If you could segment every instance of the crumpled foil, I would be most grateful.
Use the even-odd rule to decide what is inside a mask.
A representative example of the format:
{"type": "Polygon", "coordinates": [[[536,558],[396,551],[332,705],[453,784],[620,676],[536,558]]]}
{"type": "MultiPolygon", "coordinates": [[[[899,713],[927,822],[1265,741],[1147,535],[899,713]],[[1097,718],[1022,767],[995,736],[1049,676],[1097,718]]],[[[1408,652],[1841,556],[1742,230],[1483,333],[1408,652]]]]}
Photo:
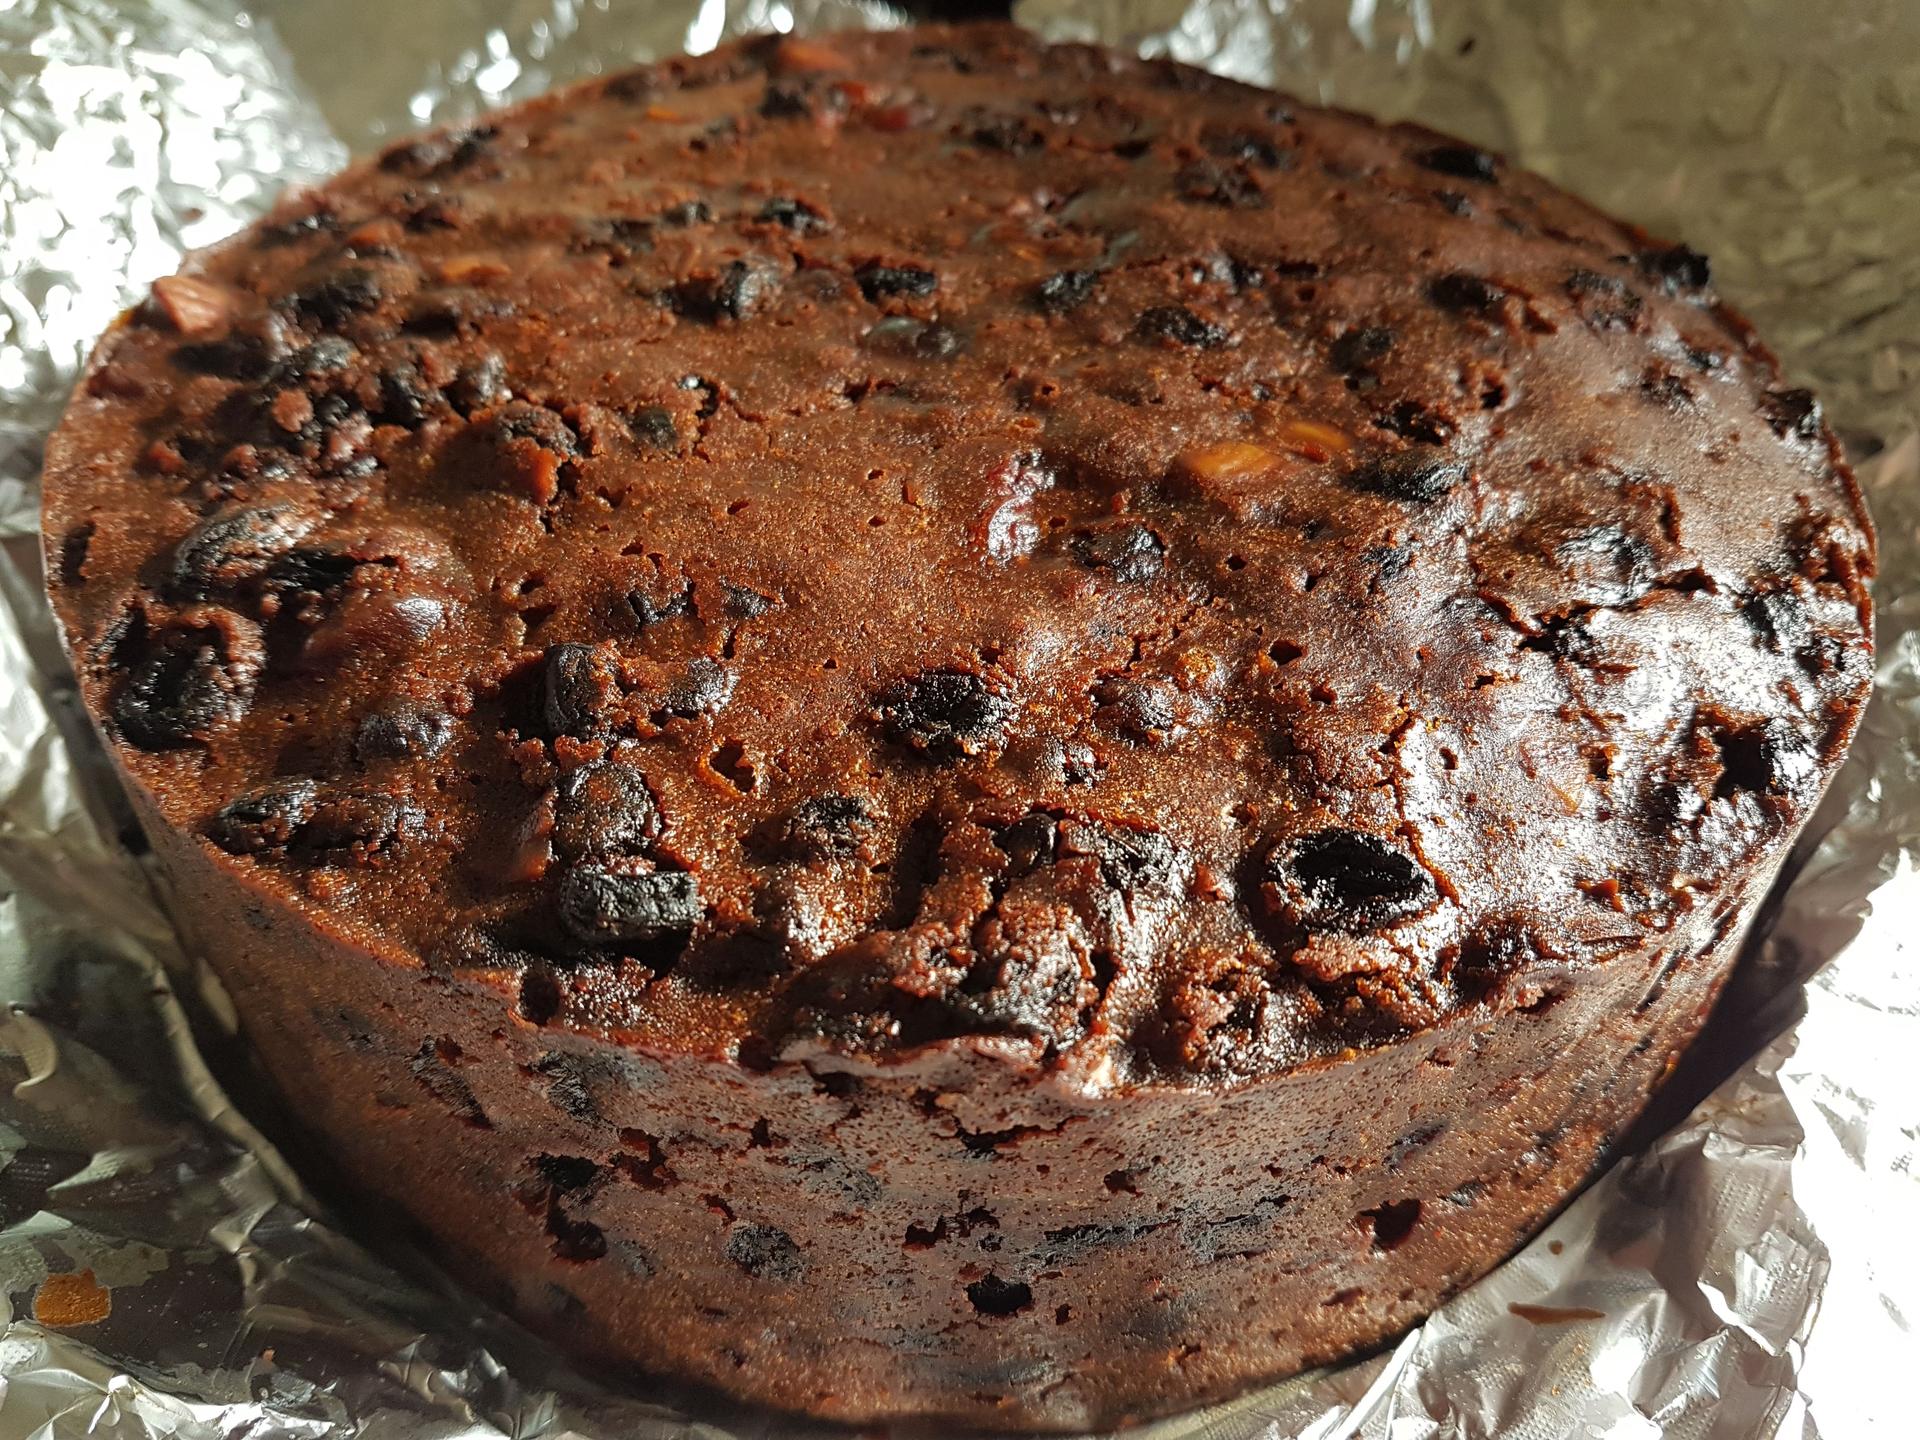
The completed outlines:
{"type": "MultiPolygon", "coordinates": [[[[1614,1167],[1521,1252],[1388,1351],[1141,1432],[1206,1440],[1911,1436],[1920,1309],[1920,983],[1920,103],[1920,9],[1902,0],[1608,0],[1023,0],[1017,18],[1056,37],[1106,40],[1390,116],[1408,115],[1500,148],[1623,214],[1712,253],[1719,283],[1822,396],[1861,467],[1883,540],[1878,691],[1852,756],[1801,846],[1716,1019],[1665,1100],[1669,1130],[1614,1167]]],[[[35,488],[41,442],[92,339],[145,283],[260,210],[280,186],[319,176],[388,135],[527,95],[566,79],[754,30],[900,23],[899,14],[860,0],[325,0],[0,0],[0,999],[0,1437],[613,1437],[757,1440],[843,1431],[601,1384],[471,1299],[419,1254],[365,1248],[316,1204],[203,1063],[227,1035],[220,999],[178,949],[112,780],[77,708],[40,591],[35,488]]]]}

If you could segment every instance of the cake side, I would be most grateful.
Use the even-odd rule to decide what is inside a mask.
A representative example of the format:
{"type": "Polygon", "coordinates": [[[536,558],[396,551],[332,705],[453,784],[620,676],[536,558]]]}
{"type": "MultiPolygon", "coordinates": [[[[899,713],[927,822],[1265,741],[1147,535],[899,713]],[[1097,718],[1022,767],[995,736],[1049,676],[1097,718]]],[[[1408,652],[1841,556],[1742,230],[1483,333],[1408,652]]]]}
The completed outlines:
{"type": "Polygon", "coordinates": [[[1461,1015],[1404,1042],[1205,1093],[1171,1087],[1084,1090],[1060,1074],[1036,1078],[1001,1038],[952,1040],[874,1059],[824,1052],[749,1071],[724,1058],[657,1052],[498,1019],[517,976],[459,982],[393,966],[299,919],[261,926],[255,897],[142,799],[190,940],[222,970],[264,1072],[355,1195],[416,1224],[451,1272],[594,1363],[603,1383],[691,1385],[844,1422],[939,1421],[983,1429],[1089,1432],[1187,1409],[1387,1341],[1490,1268],[1534,1231],[1602,1163],[1708,1014],[1757,900],[1719,902],[1660,947],[1529,983],[1484,1014],[1461,1015]]]}

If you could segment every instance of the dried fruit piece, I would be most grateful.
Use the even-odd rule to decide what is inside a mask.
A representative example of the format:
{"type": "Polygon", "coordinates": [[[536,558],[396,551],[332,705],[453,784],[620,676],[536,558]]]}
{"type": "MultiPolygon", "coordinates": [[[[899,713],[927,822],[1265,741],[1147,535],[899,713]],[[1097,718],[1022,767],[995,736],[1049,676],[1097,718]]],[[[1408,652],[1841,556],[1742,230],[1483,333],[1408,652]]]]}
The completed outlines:
{"type": "Polygon", "coordinates": [[[288,504],[222,510],[206,517],[177,545],[168,570],[168,592],[181,599],[204,599],[233,589],[264,574],[275,559],[293,548],[312,527],[312,521],[288,504]]]}
{"type": "Polygon", "coordinates": [[[1070,269],[1061,271],[1047,277],[1039,283],[1034,292],[1034,302],[1039,309],[1048,314],[1064,314],[1076,308],[1090,298],[1100,279],[1100,272],[1088,269],[1070,269]]]}
{"type": "Polygon", "coordinates": [[[1582,268],[1574,270],[1565,282],[1565,288],[1585,322],[1594,329],[1613,330],[1632,328],[1641,311],[1643,301],[1625,282],[1617,277],[1582,268]]]}
{"type": "Polygon", "coordinates": [[[1412,857],[1375,836],[1346,828],[1327,828],[1275,847],[1265,860],[1269,902],[1306,929],[1364,933],[1390,926],[1422,909],[1431,900],[1432,881],[1412,857]]]}
{"type": "Polygon", "coordinates": [[[1670,294],[1703,291],[1711,284],[1711,269],[1708,257],[1682,244],[1642,252],[1638,258],[1642,269],[1662,282],[1670,294]]]}
{"type": "Polygon", "coordinates": [[[615,756],[592,761],[564,775],[555,787],[552,841],[557,853],[570,860],[642,853],[658,836],[662,827],[658,806],[641,770],[615,756]]]}
{"type": "Polygon", "coordinates": [[[604,733],[608,727],[606,712],[621,694],[610,658],[598,646],[575,643],[550,645],[542,660],[543,714],[549,735],[585,736],[604,733]]]}
{"type": "Polygon", "coordinates": [[[437,706],[410,700],[388,702],[362,716],[355,729],[352,748],[355,758],[363,763],[386,759],[423,759],[439,755],[451,741],[454,727],[453,717],[437,706]]]}
{"type": "Polygon", "coordinates": [[[1485,183],[1493,183],[1498,177],[1498,161],[1494,155],[1477,147],[1461,144],[1445,144],[1427,148],[1415,154],[1414,159],[1423,168],[1458,178],[1485,183]]]}
{"type": "Polygon", "coordinates": [[[872,814],[864,801],[854,796],[830,793],[812,798],[795,808],[785,824],[785,836],[789,849],[803,858],[852,855],[858,848],[862,833],[873,827],[872,814]]]}
{"type": "Polygon", "coordinates": [[[969,671],[936,668],[899,682],[881,695],[874,711],[890,738],[942,762],[977,754],[1002,740],[1015,708],[1010,699],[994,691],[982,676],[969,671]]]}
{"type": "Polygon", "coordinates": [[[704,912],[696,878],[688,872],[656,870],[637,858],[577,863],[566,872],[558,891],[559,918],[570,936],[589,947],[649,941],[671,934],[691,931],[704,912]]]}
{"type": "Polygon", "coordinates": [[[1435,278],[1428,284],[1428,296],[1438,305],[1446,309],[1465,313],[1486,314],[1496,310],[1503,299],[1504,291],[1483,278],[1463,272],[1452,272],[1435,278]]]}
{"type": "Polygon", "coordinates": [[[760,256],[732,260],[715,274],[697,276],[682,282],[670,292],[673,309],[682,316],[710,323],[725,319],[740,321],[750,317],[770,300],[780,284],[779,270],[760,256]]]}
{"type": "Polygon", "coordinates": [[[1819,439],[1823,424],[1823,412],[1819,400],[1808,389],[1797,388],[1785,390],[1768,390],[1761,398],[1761,410],[1770,427],[1781,437],[1810,442],[1819,439]]]}
{"type": "Polygon", "coordinates": [[[1385,357],[1391,349],[1396,337],[1392,328],[1384,325],[1370,325],[1347,330],[1338,337],[1329,349],[1329,357],[1335,366],[1344,371],[1352,372],[1366,369],[1385,357]]]}
{"type": "Polygon", "coordinates": [[[1138,523],[1124,522],[1078,533],[1070,541],[1071,552],[1083,565],[1103,571],[1121,582],[1139,583],[1153,578],[1163,568],[1165,545],[1151,530],[1138,523]]]}
{"type": "Polygon", "coordinates": [[[219,812],[209,828],[210,839],[231,854],[253,854],[286,849],[311,816],[318,788],[312,780],[290,780],[263,787],[231,802],[219,812]]]}
{"type": "Polygon", "coordinates": [[[264,654],[257,627],[231,612],[202,608],[181,614],[174,622],[142,636],[140,659],[123,681],[109,708],[119,734],[136,747],[151,751],[170,750],[205,741],[222,726],[238,719],[251,705],[264,654]]]}
{"type": "Polygon", "coordinates": [[[822,212],[806,201],[784,197],[776,197],[766,201],[756,216],[759,220],[779,225],[788,230],[801,235],[823,233],[832,227],[822,212]]]}
{"type": "Polygon", "coordinates": [[[735,1227],[728,1237],[725,1249],[728,1259],[753,1277],[783,1283],[791,1283],[801,1278],[806,1268],[804,1257],[798,1246],[785,1231],[769,1225],[744,1224],[735,1227]]]}
{"type": "Polygon", "coordinates": [[[1417,504],[1431,503],[1444,497],[1467,477],[1467,468],[1463,463],[1418,451],[1403,451],[1366,462],[1343,475],[1344,483],[1354,489],[1417,504]]]}
{"type": "Polygon", "coordinates": [[[1199,348],[1216,348],[1226,344],[1230,336],[1225,328],[1205,319],[1184,305],[1153,306],[1142,313],[1136,323],[1136,334],[1144,339],[1180,346],[1199,348]]]}
{"type": "Polygon", "coordinates": [[[862,293],[868,301],[877,303],[883,299],[900,296],[919,298],[933,294],[939,286],[938,276],[931,270],[910,266],[893,266],[870,262],[856,270],[856,279],[862,293]]]}

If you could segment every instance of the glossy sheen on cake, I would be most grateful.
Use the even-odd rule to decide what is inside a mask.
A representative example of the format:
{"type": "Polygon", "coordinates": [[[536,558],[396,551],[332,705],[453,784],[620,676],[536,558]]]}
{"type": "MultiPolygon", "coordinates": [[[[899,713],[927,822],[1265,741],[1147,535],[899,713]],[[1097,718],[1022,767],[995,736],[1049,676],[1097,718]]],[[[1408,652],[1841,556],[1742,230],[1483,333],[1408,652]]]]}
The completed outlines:
{"type": "Polygon", "coordinates": [[[1503,1257],[1590,1173],[1701,1022],[1767,883],[1847,746],[1870,678],[1868,519],[1818,407],[1713,293],[1704,259],[1615,222],[1490,153],[1162,64],[981,27],[754,42],[614,76],[388,150],[192,262],[106,337],[48,453],[49,579],[87,702],[123,769],[192,937],[218,968],[273,1083],[355,1187],[403,1207],[466,1272],[538,1326],[608,1360],[821,1415],[1064,1429],[1196,1404],[1385,1339],[1503,1257]]]}

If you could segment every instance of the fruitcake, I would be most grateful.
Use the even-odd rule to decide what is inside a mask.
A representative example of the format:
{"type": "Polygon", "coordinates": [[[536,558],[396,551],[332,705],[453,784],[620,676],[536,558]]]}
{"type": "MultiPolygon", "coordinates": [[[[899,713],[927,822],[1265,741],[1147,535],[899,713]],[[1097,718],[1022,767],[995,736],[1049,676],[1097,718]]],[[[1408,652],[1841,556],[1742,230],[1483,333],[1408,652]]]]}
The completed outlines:
{"type": "Polygon", "coordinates": [[[1508,1255],[1600,1165],[1703,1021],[1764,892],[1847,747],[1870,681],[1870,521],[1822,410],[1716,294],[1705,258],[1609,218],[1493,152],[1156,61],[989,26],[751,40],[614,74],[388,148],[163,277],[101,342],[47,454],[45,560],[84,700],[123,774],[186,933],[222,977],[257,1062],[332,1174],[411,1221],[474,1284],[594,1361],[819,1416],[1072,1431],[1186,1408],[1381,1343],[1508,1255]]]}

